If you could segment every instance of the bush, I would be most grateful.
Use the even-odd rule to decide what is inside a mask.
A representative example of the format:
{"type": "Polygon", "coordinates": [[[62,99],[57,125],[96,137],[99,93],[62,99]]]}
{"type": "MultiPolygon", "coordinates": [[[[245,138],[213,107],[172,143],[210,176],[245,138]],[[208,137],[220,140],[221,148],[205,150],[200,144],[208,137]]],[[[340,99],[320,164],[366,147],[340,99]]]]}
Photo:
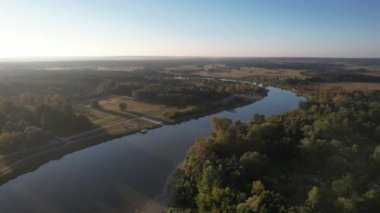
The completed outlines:
{"type": "Polygon", "coordinates": [[[120,103],[119,104],[119,109],[122,111],[126,110],[127,106],[127,104],[122,102],[120,103]]]}
{"type": "Polygon", "coordinates": [[[98,101],[99,100],[92,100],[90,104],[91,107],[93,108],[100,109],[101,107],[98,101]]]}

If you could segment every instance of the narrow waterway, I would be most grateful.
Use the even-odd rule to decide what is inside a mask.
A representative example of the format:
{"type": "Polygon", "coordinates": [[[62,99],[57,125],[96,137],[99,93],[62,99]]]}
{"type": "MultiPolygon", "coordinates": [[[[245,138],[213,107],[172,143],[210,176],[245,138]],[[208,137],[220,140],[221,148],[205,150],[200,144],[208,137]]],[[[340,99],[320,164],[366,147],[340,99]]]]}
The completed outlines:
{"type": "Polygon", "coordinates": [[[69,154],[60,159],[45,164],[36,170],[20,176],[0,186],[0,212],[22,213],[27,212],[68,212],[72,213],[81,212],[133,212],[141,207],[160,193],[168,176],[184,158],[187,149],[192,145],[196,138],[209,135],[212,131],[210,119],[212,116],[225,117],[235,120],[247,121],[256,113],[271,115],[296,110],[299,102],[305,98],[297,96],[292,92],[270,87],[268,96],[252,104],[237,109],[233,112],[226,111],[181,123],[176,125],[169,125],[151,130],[146,134],[135,134],[116,139],[69,154]]]}

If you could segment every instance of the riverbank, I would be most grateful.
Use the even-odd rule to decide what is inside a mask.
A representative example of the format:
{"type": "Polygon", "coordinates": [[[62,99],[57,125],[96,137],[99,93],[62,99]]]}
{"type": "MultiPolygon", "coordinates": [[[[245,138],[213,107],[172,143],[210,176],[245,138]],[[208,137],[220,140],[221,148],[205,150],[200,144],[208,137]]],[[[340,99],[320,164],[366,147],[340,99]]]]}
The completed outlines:
{"type": "Polygon", "coordinates": [[[12,158],[4,156],[1,160],[3,162],[0,167],[0,185],[1,185],[14,178],[27,172],[33,171],[42,165],[52,160],[57,160],[70,153],[114,139],[141,132],[145,133],[150,129],[158,128],[165,124],[170,125],[178,124],[192,119],[196,119],[207,115],[212,114],[226,110],[230,110],[239,107],[247,105],[259,100],[266,96],[266,94],[256,95],[250,95],[246,94],[243,99],[240,95],[238,100],[235,96],[223,101],[215,108],[210,108],[205,111],[196,112],[188,116],[179,117],[178,119],[170,121],[162,121],[152,120],[155,118],[149,118],[144,115],[132,117],[128,119],[124,119],[107,125],[107,126],[100,127],[65,138],[60,138],[60,142],[42,149],[36,149],[36,151],[30,152],[25,152],[25,154],[18,156],[12,156],[12,158]],[[139,120],[140,124],[139,125],[135,125],[136,120],[139,120]],[[128,124],[133,120],[134,124],[131,129],[131,124],[128,124]]]}
{"type": "Polygon", "coordinates": [[[187,151],[193,144],[196,138],[207,136],[213,131],[210,120],[213,116],[230,118],[234,121],[240,120],[244,122],[251,118],[256,113],[270,115],[292,111],[298,107],[298,103],[302,98],[289,91],[269,87],[267,96],[251,104],[237,108],[233,111],[226,111],[173,125],[166,125],[149,131],[145,134],[134,134],[93,146],[89,146],[80,150],[44,164],[34,171],[20,176],[0,186],[0,204],[5,211],[12,212],[57,212],[61,211],[68,212],[134,212],[142,207],[150,201],[154,201],[163,190],[172,173],[183,160],[187,151]],[[31,203],[29,195],[42,198],[46,203],[31,203]],[[45,207],[47,201],[51,205],[45,207]],[[20,191],[28,190],[27,194],[20,191]],[[81,193],[77,193],[79,189],[81,193]]]}
{"type": "MultiPolygon", "coordinates": [[[[170,174],[167,179],[164,186],[162,191],[156,198],[151,201],[148,202],[139,210],[136,212],[166,212],[168,207],[169,207],[170,203],[172,203],[176,185],[176,181],[180,178],[182,174],[181,169],[183,162],[181,162],[170,174]]],[[[291,91],[299,97],[304,97],[304,95],[306,95],[305,91],[297,90],[293,88],[287,88],[279,86],[276,88],[278,88],[285,91],[291,91]]]]}

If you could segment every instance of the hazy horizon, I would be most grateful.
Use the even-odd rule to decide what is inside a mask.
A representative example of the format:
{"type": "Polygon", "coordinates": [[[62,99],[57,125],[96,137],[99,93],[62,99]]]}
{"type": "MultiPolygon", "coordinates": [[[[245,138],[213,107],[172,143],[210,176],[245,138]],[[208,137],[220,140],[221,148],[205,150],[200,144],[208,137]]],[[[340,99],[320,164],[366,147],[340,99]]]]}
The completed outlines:
{"type": "Polygon", "coordinates": [[[313,57],[293,56],[289,57],[279,56],[268,56],[270,57],[264,56],[36,56],[32,57],[20,57],[0,58],[0,62],[44,62],[67,61],[94,61],[98,60],[103,61],[125,61],[132,60],[130,61],[137,60],[169,60],[174,59],[172,60],[179,59],[344,59],[355,59],[362,60],[369,59],[380,60],[380,57],[313,57]]]}
{"type": "Polygon", "coordinates": [[[380,58],[380,12],[380,1],[370,0],[365,2],[354,0],[322,0],[314,2],[296,0],[274,1],[251,1],[247,0],[229,1],[184,1],[164,0],[160,1],[146,0],[107,1],[97,0],[93,1],[83,0],[54,1],[42,0],[31,1],[21,0],[0,0],[0,60],[6,60],[51,58],[106,57],[290,57],[323,58],[380,58]]]}

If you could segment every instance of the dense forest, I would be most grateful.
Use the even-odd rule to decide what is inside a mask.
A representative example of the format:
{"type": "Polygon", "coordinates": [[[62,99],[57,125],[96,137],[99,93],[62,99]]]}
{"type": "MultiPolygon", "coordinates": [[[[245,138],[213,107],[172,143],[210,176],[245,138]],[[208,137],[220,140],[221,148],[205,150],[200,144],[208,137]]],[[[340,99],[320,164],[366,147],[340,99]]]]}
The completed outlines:
{"type": "Polygon", "coordinates": [[[380,91],[367,92],[357,91],[351,93],[332,91],[327,91],[310,97],[308,101],[300,103],[300,108],[294,112],[268,117],[256,114],[248,123],[236,122],[222,118],[213,118],[213,132],[211,136],[198,139],[189,151],[176,183],[175,194],[170,212],[330,212],[377,212],[380,208],[380,91]]]}
{"type": "Polygon", "coordinates": [[[3,154],[19,151],[48,143],[54,136],[71,134],[91,128],[92,126],[88,118],[82,115],[77,115],[73,110],[70,104],[66,99],[59,95],[45,96],[40,96],[27,93],[21,93],[18,97],[11,99],[0,99],[0,153],[3,154]]]}
{"type": "Polygon", "coordinates": [[[172,76],[150,71],[127,72],[97,71],[56,71],[52,72],[42,71],[32,71],[28,72],[20,72],[13,74],[3,76],[0,82],[0,97],[11,97],[18,96],[24,92],[27,91],[33,94],[44,95],[50,95],[59,94],[69,99],[73,100],[91,98],[107,94],[123,95],[132,96],[138,100],[155,103],[181,107],[191,105],[200,105],[206,102],[219,100],[227,97],[234,93],[243,93],[253,91],[264,92],[264,90],[252,84],[247,84],[236,82],[223,82],[218,80],[197,78],[191,79],[176,79],[172,76]]]}
{"type": "MultiPolygon", "coordinates": [[[[377,212],[380,206],[380,91],[357,91],[348,93],[341,90],[324,90],[318,91],[302,86],[331,82],[364,82],[369,83],[380,82],[380,78],[374,71],[379,65],[379,60],[357,60],[343,59],[339,61],[326,59],[225,59],[210,60],[193,59],[184,64],[182,60],[145,62],[132,62],[135,67],[144,67],[137,71],[125,72],[110,70],[100,71],[93,68],[74,69],[69,66],[90,66],[85,62],[76,62],[72,64],[53,62],[47,66],[62,68],[64,70],[43,70],[47,65],[43,63],[24,64],[26,68],[15,69],[11,63],[7,63],[0,77],[0,156],[52,144],[61,136],[65,137],[95,127],[88,118],[74,110],[78,105],[101,111],[106,111],[99,102],[112,96],[122,96],[137,102],[169,106],[176,109],[162,113],[162,118],[177,121],[216,111],[223,110],[254,101],[266,94],[266,90],[251,82],[261,82],[307,93],[308,101],[300,103],[299,109],[293,112],[269,117],[255,115],[248,123],[236,122],[222,118],[213,118],[213,133],[208,137],[198,139],[188,153],[182,168],[178,172],[174,196],[169,212],[377,212]],[[270,69],[275,72],[285,69],[295,70],[300,74],[295,76],[250,76],[233,80],[220,77],[210,78],[195,74],[194,70],[202,70],[208,67],[216,74],[246,67],[270,69]],[[166,67],[174,69],[183,65],[190,68],[168,74],[166,67]]],[[[110,67],[125,66],[124,62],[100,62],[91,62],[91,66],[101,67],[108,63],[110,67]]],[[[132,109],[124,103],[117,112],[132,109]]]]}
{"type": "Polygon", "coordinates": [[[66,136],[89,129],[94,126],[86,116],[74,111],[74,104],[83,100],[92,100],[99,109],[98,99],[109,95],[128,96],[138,101],[179,107],[177,111],[168,112],[164,116],[169,119],[177,119],[207,112],[238,104],[245,104],[244,100],[237,98],[227,101],[223,101],[234,94],[241,94],[249,92],[253,94],[261,93],[265,95],[265,89],[251,84],[236,82],[223,82],[218,80],[197,78],[193,79],[178,79],[161,73],[146,71],[130,72],[94,71],[44,71],[32,70],[0,73],[0,82],[0,153],[9,153],[27,149],[51,142],[55,136],[66,136]]]}

